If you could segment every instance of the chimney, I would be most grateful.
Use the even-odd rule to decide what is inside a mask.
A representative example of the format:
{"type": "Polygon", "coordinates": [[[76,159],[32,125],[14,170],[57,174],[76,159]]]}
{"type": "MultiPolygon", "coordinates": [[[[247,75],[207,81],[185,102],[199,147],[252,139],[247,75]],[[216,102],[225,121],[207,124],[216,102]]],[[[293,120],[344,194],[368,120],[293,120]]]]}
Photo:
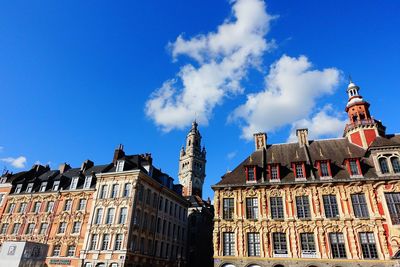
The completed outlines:
{"type": "Polygon", "coordinates": [[[116,150],[115,148],[114,154],[113,161],[112,161],[115,166],[117,161],[117,160],[125,156],[125,154],[123,150],[123,146],[121,143],[116,150]]]}
{"type": "Polygon", "coordinates": [[[257,150],[260,150],[264,148],[266,148],[267,136],[267,134],[265,133],[259,132],[261,133],[256,133],[252,136],[254,136],[255,145],[255,149],[257,150]]]}
{"type": "Polygon", "coordinates": [[[70,165],[66,163],[61,164],[59,166],[59,170],[61,174],[65,173],[67,170],[71,169],[70,165]]]}
{"type": "Polygon", "coordinates": [[[309,145],[308,134],[308,129],[306,128],[302,129],[297,129],[296,131],[296,135],[298,138],[298,142],[300,147],[307,146],[309,145]]]}
{"type": "Polygon", "coordinates": [[[94,163],[90,160],[88,159],[82,163],[80,170],[83,172],[90,168],[94,166],[94,163]]]}

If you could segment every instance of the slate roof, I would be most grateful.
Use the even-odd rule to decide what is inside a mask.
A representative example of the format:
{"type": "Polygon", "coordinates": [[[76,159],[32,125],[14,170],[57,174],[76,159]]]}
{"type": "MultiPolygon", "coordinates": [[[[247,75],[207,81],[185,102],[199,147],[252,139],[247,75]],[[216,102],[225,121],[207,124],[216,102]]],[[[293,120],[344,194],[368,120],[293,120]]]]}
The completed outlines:
{"type": "MultiPolygon", "coordinates": [[[[338,138],[334,139],[318,140],[310,141],[308,146],[301,147],[298,143],[273,144],[266,147],[265,164],[279,164],[280,168],[280,183],[291,183],[296,182],[292,167],[292,163],[299,162],[304,162],[306,167],[307,181],[321,181],[316,167],[316,163],[321,160],[329,160],[331,168],[333,181],[348,180],[350,176],[344,164],[345,159],[354,158],[359,158],[362,171],[363,177],[372,179],[378,177],[369,151],[359,147],[349,142],[347,138],[338,138]]],[[[241,185],[246,185],[245,166],[250,165],[257,166],[257,184],[263,183],[272,184],[277,182],[269,182],[267,176],[266,172],[263,168],[263,150],[257,150],[244,160],[233,170],[223,175],[221,180],[214,187],[224,186],[241,185]],[[261,175],[264,171],[265,176],[264,183],[262,180],[261,175]]],[[[378,137],[371,146],[371,149],[384,146],[400,146],[400,135],[390,135],[386,138],[378,137]]]]}

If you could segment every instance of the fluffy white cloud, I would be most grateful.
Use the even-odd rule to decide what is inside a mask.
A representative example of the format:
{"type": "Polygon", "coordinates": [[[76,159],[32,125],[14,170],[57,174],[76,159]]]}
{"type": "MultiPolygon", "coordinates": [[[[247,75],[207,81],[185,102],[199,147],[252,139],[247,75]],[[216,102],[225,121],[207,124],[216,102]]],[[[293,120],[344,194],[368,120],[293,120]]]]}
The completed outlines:
{"type": "Polygon", "coordinates": [[[288,139],[288,142],[297,142],[296,129],[304,128],[308,128],[309,132],[309,139],[315,139],[323,137],[338,137],[342,135],[347,121],[346,116],[339,114],[335,113],[331,105],[327,105],[310,119],[302,119],[293,123],[292,126],[291,133],[288,139]]]}
{"type": "Polygon", "coordinates": [[[0,159],[0,160],[9,164],[15,168],[25,168],[26,163],[27,161],[26,157],[22,156],[20,156],[16,158],[9,157],[0,159]]]}
{"type": "Polygon", "coordinates": [[[271,65],[269,72],[265,80],[265,89],[257,93],[247,95],[247,99],[246,103],[236,108],[229,118],[230,121],[242,121],[242,137],[250,140],[255,132],[264,131],[272,131],[286,125],[291,124],[303,118],[307,118],[315,107],[315,103],[316,99],[324,95],[333,93],[339,82],[340,72],[334,68],[329,68],[321,70],[314,70],[310,61],[304,56],[293,58],[285,55],[271,65]]]}
{"type": "Polygon", "coordinates": [[[238,0],[232,2],[232,19],[228,19],[218,27],[217,31],[199,35],[187,40],[181,35],[170,46],[174,60],[179,56],[183,55],[193,59],[195,64],[187,64],[182,66],[176,78],[165,81],[163,85],[150,96],[145,108],[146,115],[165,131],[169,131],[175,128],[184,128],[196,117],[200,123],[207,124],[215,106],[221,103],[226,96],[244,92],[239,82],[245,77],[249,67],[257,67],[261,60],[262,55],[269,49],[273,48],[273,42],[267,42],[265,36],[269,29],[270,22],[274,17],[267,13],[265,3],[261,0],[238,0]]]}
{"type": "Polygon", "coordinates": [[[227,157],[228,160],[230,160],[236,157],[237,153],[237,151],[231,151],[233,152],[229,152],[226,157],[227,157]]]}

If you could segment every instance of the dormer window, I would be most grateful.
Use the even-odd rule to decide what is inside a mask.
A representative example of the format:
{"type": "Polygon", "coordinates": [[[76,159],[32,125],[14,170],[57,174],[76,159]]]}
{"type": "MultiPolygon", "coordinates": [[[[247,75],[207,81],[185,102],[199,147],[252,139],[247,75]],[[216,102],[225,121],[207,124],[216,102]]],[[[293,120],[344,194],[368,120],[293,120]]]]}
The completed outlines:
{"type": "Polygon", "coordinates": [[[246,169],[246,181],[252,183],[252,182],[256,182],[256,166],[247,166],[245,167],[246,169]]]}
{"type": "Polygon", "coordinates": [[[361,173],[361,169],[359,159],[347,159],[347,165],[350,176],[355,177],[359,176],[358,177],[362,175],[361,173]]]}
{"type": "Polygon", "coordinates": [[[124,169],[124,162],[123,160],[119,160],[118,162],[117,160],[116,172],[122,172],[124,169]]]}
{"type": "Polygon", "coordinates": [[[15,192],[17,194],[21,192],[22,188],[22,184],[18,184],[16,187],[15,192]]]}
{"type": "Polygon", "coordinates": [[[58,191],[59,189],[60,181],[54,181],[52,189],[54,191],[58,191]]]}
{"type": "Polygon", "coordinates": [[[85,179],[84,185],[84,189],[87,189],[91,187],[92,180],[92,176],[86,176],[85,179]]]}
{"type": "Polygon", "coordinates": [[[330,178],[332,177],[330,165],[330,161],[328,160],[320,160],[322,161],[318,161],[317,164],[319,176],[322,178],[330,178]]]}
{"type": "Polygon", "coordinates": [[[299,162],[297,163],[293,163],[292,166],[296,180],[305,180],[306,178],[306,173],[305,166],[304,162],[299,162]]]}
{"type": "Polygon", "coordinates": [[[280,171],[279,164],[269,164],[268,167],[269,173],[269,177],[270,181],[279,181],[280,179],[280,171]]]}
{"type": "Polygon", "coordinates": [[[389,172],[389,168],[387,160],[385,157],[380,157],[378,161],[379,161],[380,169],[382,174],[390,173],[389,172]]]}
{"type": "Polygon", "coordinates": [[[400,173],[400,162],[398,157],[391,157],[391,162],[393,169],[394,172],[396,173],[400,173]]]}
{"type": "Polygon", "coordinates": [[[27,193],[31,193],[33,188],[33,183],[29,183],[27,186],[26,191],[27,193]]]}
{"type": "Polygon", "coordinates": [[[79,178],[80,177],[73,177],[70,185],[70,189],[72,190],[76,189],[78,184],[79,178]]]}
{"type": "Polygon", "coordinates": [[[40,189],[40,192],[45,192],[47,187],[47,182],[42,182],[40,189]]]}

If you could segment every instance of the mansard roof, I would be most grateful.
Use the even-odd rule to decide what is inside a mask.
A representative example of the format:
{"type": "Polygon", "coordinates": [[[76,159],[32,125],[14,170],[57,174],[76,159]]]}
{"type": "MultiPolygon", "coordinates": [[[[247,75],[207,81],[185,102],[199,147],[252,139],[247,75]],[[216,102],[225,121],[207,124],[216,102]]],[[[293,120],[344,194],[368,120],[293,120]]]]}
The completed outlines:
{"type": "MultiPolygon", "coordinates": [[[[266,147],[265,159],[263,159],[263,150],[258,150],[254,152],[239,164],[234,170],[223,175],[222,180],[215,185],[216,187],[223,186],[246,185],[246,177],[245,168],[248,164],[257,166],[257,184],[275,184],[278,182],[269,182],[266,172],[263,168],[264,161],[266,165],[271,164],[279,164],[280,172],[280,183],[292,183],[296,182],[292,166],[293,163],[300,162],[304,162],[306,167],[307,177],[307,181],[313,182],[318,181],[322,181],[315,166],[318,161],[329,160],[332,174],[332,179],[328,181],[341,181],[350,179],[354,182],[354,178],[350,178],[349,174],[345,165],[345,159],[360,159],[360,164],[363,176],[363,178],[372,179],[378,177],[370,151],[357,146],[349,142],[347,138],[339,138],[335,139],[316,140],[310,141],[308,146],[301,146],[297,143],[271,144],[266,147]],[[262,181],[261,174],[264,171],[264,181],[262,181]]],[[[392,135],[385,138],[379,136],[375,142],[375,146],[396,145],[400,145],[400,135],[392,135]]]]}

